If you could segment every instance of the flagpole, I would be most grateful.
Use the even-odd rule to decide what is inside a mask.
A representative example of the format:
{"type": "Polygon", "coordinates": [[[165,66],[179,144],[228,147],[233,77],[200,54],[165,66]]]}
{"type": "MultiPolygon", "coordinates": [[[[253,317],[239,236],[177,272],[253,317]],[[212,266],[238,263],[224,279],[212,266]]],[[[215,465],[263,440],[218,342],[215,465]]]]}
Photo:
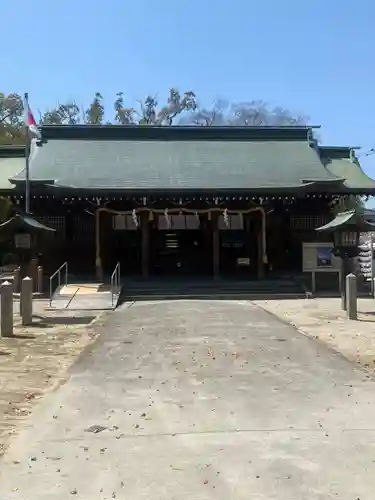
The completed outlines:
{"type": "Polygon", "coordinates": [[[24,101],[25,123],[25,139],[26,137],[25,146],[25,210],[26,214],[30,213],[30,153],[31,147],[30,140],[31,142],[28,120],[29,107],[28,98],[28,93],[24,93],[24,101]]]}

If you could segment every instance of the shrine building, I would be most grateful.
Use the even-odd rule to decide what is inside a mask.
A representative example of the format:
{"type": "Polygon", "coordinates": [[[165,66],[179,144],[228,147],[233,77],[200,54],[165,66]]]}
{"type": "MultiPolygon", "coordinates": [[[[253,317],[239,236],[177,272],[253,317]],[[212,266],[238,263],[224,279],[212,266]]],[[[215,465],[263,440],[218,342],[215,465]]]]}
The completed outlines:
{"type": "MultiPolygon", "coordinates": [[[[30,158],[30,211],[40,222],[57,230],[53,240],[43,253],[44,265],[52,270],[67,260],[71,272],[102,277],[110,273],[120,261],[122,276],[204,276],[258,279],[302,272],[302,244],[328,238],[314,230],[332,219],[334,205],[344,197],[375,195],[375,182],[363,172],[353,147],[321,147],[313,137],[313,127],[303,126],[264,127],[130,126],[106,126],[76,125],[72,126],[41,126],[41,141],[32,146],[30,158]]],[[[10,198],[14,205],[23,210],[25,201],[25,167],[24,148],[0,146],[0,196],[10,198]]]]}

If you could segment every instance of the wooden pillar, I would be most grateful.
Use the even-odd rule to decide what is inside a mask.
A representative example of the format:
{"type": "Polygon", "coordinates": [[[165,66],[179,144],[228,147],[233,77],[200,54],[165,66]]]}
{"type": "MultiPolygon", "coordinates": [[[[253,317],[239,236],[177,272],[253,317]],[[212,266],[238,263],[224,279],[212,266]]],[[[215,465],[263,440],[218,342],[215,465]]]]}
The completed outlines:
{"type": "Polygon", "coordinates": [[[100,234],[100,217],[101,213],[99,209],[98,209],[95,214],[95,239],[96,247],[95,251],[96,255],[95,263],[96,271],[96,277],[98,281],[99,282],[103,282],[103,272],[101,256],[101,250],[100,245],[101,241],[100,234]]]}
{"type": "Polygon", "coordinates": [[[264,265],[263,256],[264,250],[263,246],[262,227],[262,222],[261,218],[262,216],[260,214],[259,220],[257,224],[257,269],[258,279],[264,279],[265,272],[264,265]]]}
{"type": "Polygon", "coordinates": [[[149,218],[149,212],[145,212],[141,214],[141,257],[142,277],[146,279],[149,275],[149,265],[150,245],[150,241],[149,218]]]}
{"type": "Polygon", "coordinates": [[[218,220],[219,218],[218,213],[214,212],[211,215],[212,239],[212,270],[214,279],[218,279],[220,271],[220,244],[219,233],[218,220]]]}

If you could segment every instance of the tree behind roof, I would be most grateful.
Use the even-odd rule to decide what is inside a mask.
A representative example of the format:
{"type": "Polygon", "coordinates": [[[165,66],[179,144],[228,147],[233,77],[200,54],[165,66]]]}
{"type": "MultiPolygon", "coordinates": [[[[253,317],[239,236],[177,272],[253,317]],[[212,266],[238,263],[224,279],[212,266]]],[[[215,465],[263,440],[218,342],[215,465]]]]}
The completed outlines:
{"type": "Polygon", "coordinates": [[[20,95],[14,93],[6,95],[6,94],[0,92],[0,144],[20,144],[24,143],[24,138],[23,123],[24,119],[23,106],[23,101],[20,95]]]}
{"type": "MultiPolygon", "coordinates": [[[[110,123],[126,125],[194,125],[199,126],[222,125],[279,125],[302,124],[307,123],[307,117],[300,115],[294,115],[289,111],[281,107],[272,108],[264,101],[252,101],[230,104],[224,100],[218,100],[210,107],[200,106],[194,92],[189,90],[182,93],[176,88],[171,88],[166,103],[161,105],[157,97],[150,95],[139,101],[135,107],[127,106],[123,92],[118,92],[111,108],[106,107],[101,92],[96,92],[91,103],[86,107],[78,105],[75,101],[66,101],[39,113],[39,123],[44,124],[68,125],[85,124],[103,124],[110,123]]],[[[23,118],[23,101],[21,96],[15,93],[7,95],[0,93],[0,144],[24,143],[23,118]]]]}

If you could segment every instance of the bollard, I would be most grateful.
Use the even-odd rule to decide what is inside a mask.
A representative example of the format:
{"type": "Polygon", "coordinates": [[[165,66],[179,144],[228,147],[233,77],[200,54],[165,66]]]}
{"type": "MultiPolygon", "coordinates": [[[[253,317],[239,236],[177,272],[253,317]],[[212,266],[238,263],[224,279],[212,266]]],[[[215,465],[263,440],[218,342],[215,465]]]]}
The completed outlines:
{"type": "Polygon", "coordinates": [[[21,270],[20,267],[17,267],[14,272],[13,283],[13,289],[14,293],[19,293],[20,289],[21,270]]]}
{"type": "Polygon", "coordinates": [[[33,281],[30,277],[26,277],[22,280],[21,289],[21,306],[22,326],[32,325],[32,310],[33,288],[33,281]]]}
{"type": "Polygon", "coordinates": [[[43,292],[43,268],[42,266],[38,266],[37,271],[37,292],[40,294],[44,293],[43,292]]]}
{"type": "Polygon", "coordinates": [[[13,337],[13,287],[11,283],[6,280],[1,286],[1,312],[0,329],[2,337],[13,337]]]}
{"type": "Polygon", "coordinates": [[[33,281],[33,286],[36,286],[37,284],[37,266],[38,262],[37,258],[32,258],[29,264],[29,270],[28,275],[33,281]]]}
{"type": "Polygon", "coordinates": [[[353,320],[357,320],[357,280],[356,276],[352,273],[346,276],[346,287],[347,309],[347,313],[348,319],[353,320]]]}

